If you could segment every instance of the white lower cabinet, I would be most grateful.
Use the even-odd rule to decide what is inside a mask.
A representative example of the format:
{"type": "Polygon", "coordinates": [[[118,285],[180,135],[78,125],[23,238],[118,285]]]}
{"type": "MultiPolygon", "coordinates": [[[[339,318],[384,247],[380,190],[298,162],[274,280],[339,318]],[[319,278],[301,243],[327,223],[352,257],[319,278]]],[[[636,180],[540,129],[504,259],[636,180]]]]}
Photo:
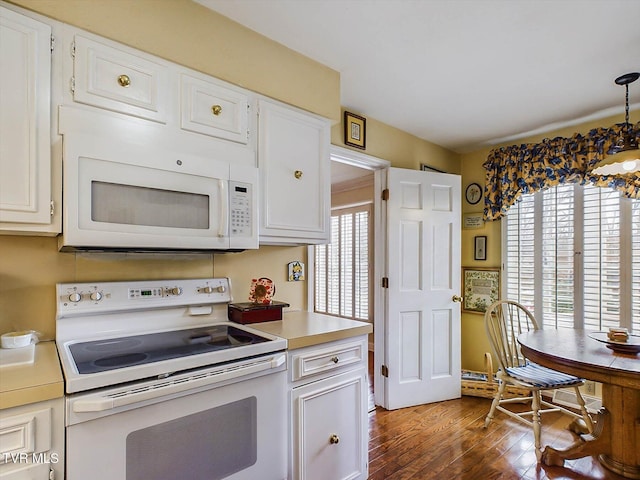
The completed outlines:
{"type": "Polygon", "coordinates": [[[64,398],[54,399],[0,410],[0,480],[37,480],[64,479],[64,398]]]}
{"type": "Polygon", "coordinates": [[[367,479],[368,470],[368,443],[367,408],[368,390],[366,365],[367,351],[366,337],[356,337],[352,339],[333,342],[291,351],[291,439],[290,480],[327,480],[367,479]],[[299,372],[315,372],[308,375],[299,372]]]}

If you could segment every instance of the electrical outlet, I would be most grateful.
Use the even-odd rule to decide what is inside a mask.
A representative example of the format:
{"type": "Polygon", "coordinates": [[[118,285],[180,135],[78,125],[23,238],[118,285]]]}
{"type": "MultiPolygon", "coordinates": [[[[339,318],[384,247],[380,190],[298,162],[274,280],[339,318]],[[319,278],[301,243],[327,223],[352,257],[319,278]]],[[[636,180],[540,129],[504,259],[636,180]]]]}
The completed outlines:
{"type": "Polygon", "coordinates": [[[586,380],[584,386],[584,390],[585,394],[590,395],[595,395],[596,393],[596,386],[594,381],[586,380]]]}

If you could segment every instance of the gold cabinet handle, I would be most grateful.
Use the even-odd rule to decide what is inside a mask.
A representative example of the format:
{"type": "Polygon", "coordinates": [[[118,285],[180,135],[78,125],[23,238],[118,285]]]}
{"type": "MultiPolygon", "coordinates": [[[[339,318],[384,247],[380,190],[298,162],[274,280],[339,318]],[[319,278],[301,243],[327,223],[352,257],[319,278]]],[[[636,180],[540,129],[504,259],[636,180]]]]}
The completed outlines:
{"type": "Polygon", "coordinates": [[[127,87],[130,86],[131,82],[130,77],[127,75],[124,74],[119,76],[117,80],[119,85],[123,87],[127,87]]]}
{"type": "Polygon", "coordinates": [[[454,295],[452,298],[452,301],[457,303],[461,303],[463,301],[463,297],[462,297],[458,295],[454,295]]]}
{"type": "Polygon", "coordinates": [[[296,170],[294,173],[294,175],[296,179],[299,179],[303,176],[303,172],[299,170],[296,170]]]}
{"type": "Polygon", "coordinates": [[[339,357],[335,356],[331,358],[331,361],[335,364],[337,364],[339,361],[339,357]]]}
{"type": "Polygon", "coordinates": [[[340,440],[337,434],[332,434],[329,439],[329,443],[332,444],[338,444],[340,440]]]}
{"type": "Polygon", "coordinates": [[[213,105],[211,108],[213,115],[217,116],[221,114],[222,113],[222,109],[221,105],[213,105]]]}

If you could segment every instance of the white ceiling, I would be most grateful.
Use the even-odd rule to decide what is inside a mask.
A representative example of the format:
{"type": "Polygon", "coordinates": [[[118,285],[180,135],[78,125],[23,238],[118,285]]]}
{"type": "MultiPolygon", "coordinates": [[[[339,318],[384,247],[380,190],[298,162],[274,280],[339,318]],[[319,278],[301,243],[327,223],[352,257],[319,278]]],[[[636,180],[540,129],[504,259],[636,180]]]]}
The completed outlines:
{"type": "MultiPolygon", "coordinates": [[[[461,152],[619,113],[624,112],[624,88],[613,83],[617,75],[640,70],[640,0],[195,0],[253,30],[340,72],[341,78],[341,103],[347,110],[375,119],[452,150],[461,152]]],[[[640,107],[640,85],[640,80],[629,87],[632,110],[640,107]]]]}

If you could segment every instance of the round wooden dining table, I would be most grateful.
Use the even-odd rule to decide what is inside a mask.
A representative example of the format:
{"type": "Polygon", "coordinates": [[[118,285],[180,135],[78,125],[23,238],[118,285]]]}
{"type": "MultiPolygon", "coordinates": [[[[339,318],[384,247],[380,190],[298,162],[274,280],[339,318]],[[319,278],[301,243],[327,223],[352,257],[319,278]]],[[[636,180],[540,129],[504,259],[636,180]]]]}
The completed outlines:
{"type": "Polygon", "coordinates": [[[589,336],[590,331],[569,329],[546,329],[520,334],[518,338],[522,353],[531,361],[549,368],[602,383],[602,409],[594,416],[595,426],[593,433],[580,435],[576,442],[568,448],[558,449],[548,446],[543,450],[542,461],[548,465],[563,465],[565,459],[575,459],[590,455],[596,456],[605,467],[627,478],[640,479],[640,354],[622,353],[612,350],[604,343],[589,336]]]}

